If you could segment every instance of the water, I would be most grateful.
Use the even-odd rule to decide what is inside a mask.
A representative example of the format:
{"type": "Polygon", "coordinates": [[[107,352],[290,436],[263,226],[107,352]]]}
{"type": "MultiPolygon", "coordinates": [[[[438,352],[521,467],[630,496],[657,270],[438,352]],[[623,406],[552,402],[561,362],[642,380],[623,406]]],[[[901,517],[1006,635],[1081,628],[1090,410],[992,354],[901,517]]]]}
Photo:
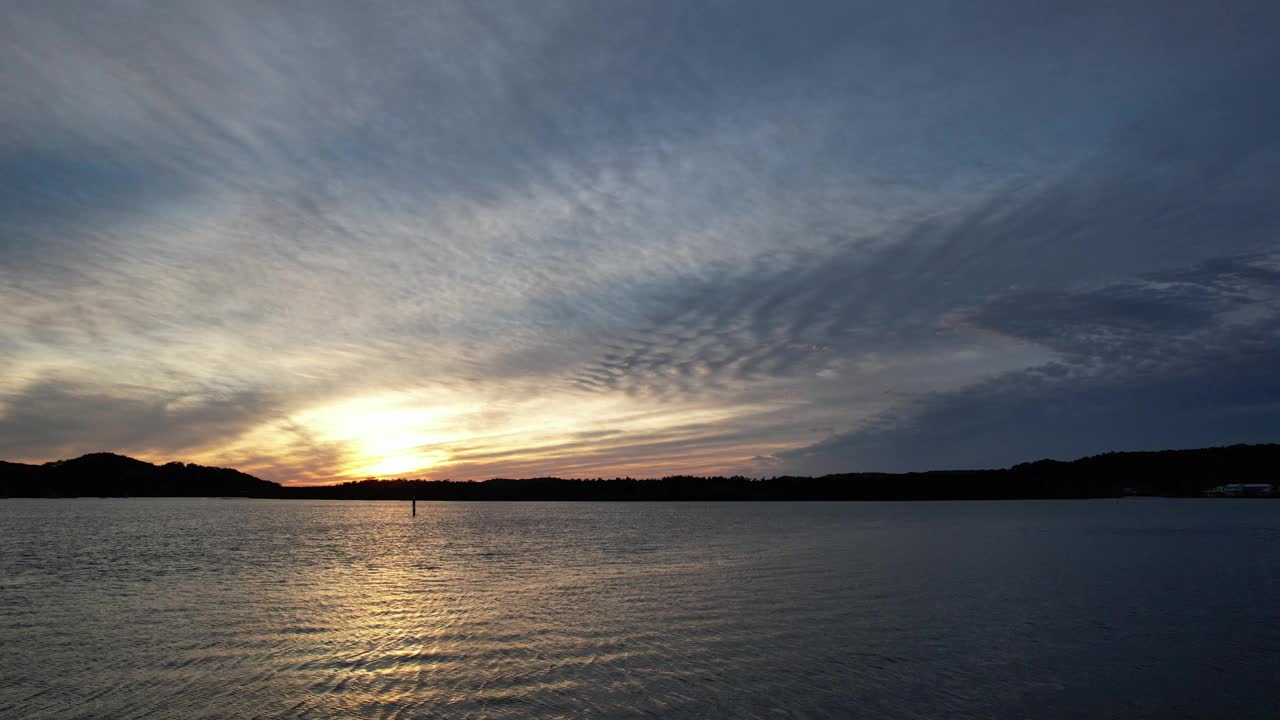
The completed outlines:
{"type": "Polygon", "coordinates": [[[420,504],[413,519],[406,503],[184,499],[0,500],[0,718],[364,718],[691,717],[776,718],[1278,718],[1280,703],[1280,501],[1138,500],[964,503],[420,504]]]}

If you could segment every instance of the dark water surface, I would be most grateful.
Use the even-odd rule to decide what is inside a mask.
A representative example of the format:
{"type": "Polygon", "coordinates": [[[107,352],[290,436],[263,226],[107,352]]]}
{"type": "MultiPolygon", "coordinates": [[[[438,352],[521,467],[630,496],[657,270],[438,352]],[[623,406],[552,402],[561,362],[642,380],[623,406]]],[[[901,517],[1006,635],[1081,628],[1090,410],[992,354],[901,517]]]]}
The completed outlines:
{"type": "Polygon", "coordinates": [[[1138,500],[960,503],[690,503],[686,504],[420,503],[413,519],[406,503],[187,499],[0,500],[0,718],[328,718],[723,717],[746,718],[1280,718],[1280,500],[1138,500]]]}

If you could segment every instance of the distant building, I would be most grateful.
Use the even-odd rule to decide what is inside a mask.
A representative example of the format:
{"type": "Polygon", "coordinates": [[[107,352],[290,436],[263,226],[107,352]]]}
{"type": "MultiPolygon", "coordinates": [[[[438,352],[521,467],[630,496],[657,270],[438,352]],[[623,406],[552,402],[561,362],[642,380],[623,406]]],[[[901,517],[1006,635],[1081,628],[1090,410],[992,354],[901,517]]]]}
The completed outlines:
{"type": "Polygon", "coordinates": [[[1206,492],[1207,496],[1226,497],[1264,497],[1273,495],[1275,491],[1274,485],[1270,483],[1234,483],[1217,486],[1206,492]]]}

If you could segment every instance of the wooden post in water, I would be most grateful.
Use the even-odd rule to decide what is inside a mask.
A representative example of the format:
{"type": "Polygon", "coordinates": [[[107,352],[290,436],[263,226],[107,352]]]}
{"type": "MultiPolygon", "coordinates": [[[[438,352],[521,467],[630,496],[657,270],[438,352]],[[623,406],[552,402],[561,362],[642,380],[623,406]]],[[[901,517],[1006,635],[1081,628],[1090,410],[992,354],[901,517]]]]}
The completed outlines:
{"type": "Polygon", "coordinates": [[[416,517],[416,498],[411,498],[411,516],[416,517]]]}

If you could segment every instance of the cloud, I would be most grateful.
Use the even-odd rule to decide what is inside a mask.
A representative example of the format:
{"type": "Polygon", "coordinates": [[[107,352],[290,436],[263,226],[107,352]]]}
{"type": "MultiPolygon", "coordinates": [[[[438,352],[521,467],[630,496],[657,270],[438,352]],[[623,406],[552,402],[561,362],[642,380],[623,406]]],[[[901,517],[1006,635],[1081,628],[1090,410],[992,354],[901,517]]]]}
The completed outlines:
{"type": "Polygon", "coordinates": [[[1259,108],[1238,94],[1242,81],[1236,78],[1230,88],[1193,92],[1183,106],[1153,108],[1116,134],[1105,147],[1073,166],[1026,184],[1012,182],[993,188],[967,205],[867,238],[832,239],[825,247],[761,254],[748,268],[725,268],[697,279],[686,278],[650,291],[666,300],[647,326],[611,340],[611,348],[574,378],[579,387],[592,392],[625,391],[659,396],[734,391],[762,380],[828,373],[875,355],[945,352],[994,343],[969,331],[974,326],[1058,350],[1046,336],[1091,316],[1109,318],[1131,334],[1158,333],[1166,323],[1208,318],[1234,299],[1180,285],[1182,293],[1142,286],[1119,286],[1094,294],[1070,294],[1065,289],[1113,282],[1145,270],[1205,261],[1221,254],[1273,248],[1280,215],[1269,207],[1266,177],[1280,167],[1280,140],[1263,118],[1280,118],[1280,105],[1259,108]],[[988,322],[957,323],[968,308],[980,303],[988,320],[1005,311],[1012,322],[1027,303],[1042,305],[1038,315],[1021,314],[1022,327],[997,328],[988,322]]]}
{"type": "Polygon", "coordinates": [[[961,390],[924,397],[916,406],[880,416],[864,428],[799,449],[778,453],[776,459],[791,470],[831,472],[850,467],[883,470],[998,466],[1044,456],[1066,459],[1107,450],[1160,448],[1272,441],[1280,418],[1280,386],[1272,369],[1280,353],[1280,280],[1273,256],[1221,259],[1182,271],[1154,274],[1138,282],[1108,286],[1091,291],[1008,299],[975,312],[975,319],[1003,332],[1052,345],[1061,355],[1053,362],[1002,374],[961,390]]]}
{"type": "Polygon", "coordinates": [[[1214,3],[1088,2],[1062,5],[924,3],[907,10],[881,4],[815,1],[794,5],[568,2],[522,6],[482,3],[287,4],[45,5],[14,9],[0,33],[0,184],[0,361],[12,455],[124,446],[234,457],[275,478],[330,478],[359,466],[368,438],[333,439],[303,421],[370,398],[405,397],[419,415],[466,418],[465,433],[429,450],[457,458],[442,473],[609,472],[610,466],[670,471],[729,468],[908,412],[923,393],[955,393],[1054,362],[1078,375],[1091,352],[1104,365],[1170,341],[1181,323],[1258,320],[1259,302],[1205,288],[1204,262],[1276,249],[1279,104],[1270,90],[1275,5],[1249,1],[1224,14],[1214,3]],[[137,433],[90,422],[114,403],[139,423],[137,433]],[[1190,267],[1196,278],[1143,285],[1137,275],[1190,267]],[[193,393],[200,411],[160,410],[193,393]]]}
{"type": "Polygon", "coordinates": [[[168,395],[137,387],[89,385],[49,379],[0,397],[0,452],[9,457],[34,460],[77,456],[89,452],[109,451],[132,452],[176,458],[187,452],[230,440],[275,411],[275,401],[267,395],[246,392],[168,395]]]}

